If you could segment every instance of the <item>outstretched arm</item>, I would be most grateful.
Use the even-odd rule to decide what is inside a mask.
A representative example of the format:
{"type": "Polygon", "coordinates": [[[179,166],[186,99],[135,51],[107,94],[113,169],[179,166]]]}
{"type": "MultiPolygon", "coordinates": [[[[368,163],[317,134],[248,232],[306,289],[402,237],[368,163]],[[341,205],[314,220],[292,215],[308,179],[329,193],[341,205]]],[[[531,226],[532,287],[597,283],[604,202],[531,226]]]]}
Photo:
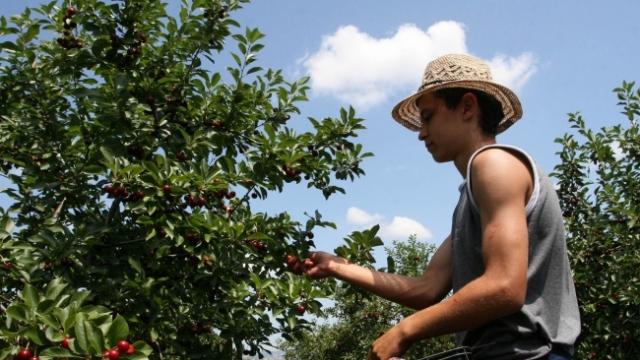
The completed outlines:
{"type": "Polygon", "coordinates": [[[314,278],[332,276],[362,288],[388,300],[416,309],[423,309],[441,300],[451,289],[451,271],[450,267],[451,241],[449,236],[440,246],[430,261],[423,275],[419,277],[410,277],[376,271],[353,264],[342,258],[323,252],[311,253],[309,258],[306,262],[307,268],[305,273],[314,278]]]}
{"type": "Polygon", "coordinates": [[[482,226],[482,253],[485,269],[483,274],[463,287],[453,295],[445,300],[411,315],[374,342],[370,356],[374,360],[401,355],[409,345],[418,340],[449,333],[476,328],[491,321],[518,311],[524,303],[527,287],[528,243],[528,234],[525,209],[526,199],[532,186],[531,175],[527,166],[515,156],[501,150],[490,149],[479,154],[472,165],[472,188],[480,211],[482,226]]]}

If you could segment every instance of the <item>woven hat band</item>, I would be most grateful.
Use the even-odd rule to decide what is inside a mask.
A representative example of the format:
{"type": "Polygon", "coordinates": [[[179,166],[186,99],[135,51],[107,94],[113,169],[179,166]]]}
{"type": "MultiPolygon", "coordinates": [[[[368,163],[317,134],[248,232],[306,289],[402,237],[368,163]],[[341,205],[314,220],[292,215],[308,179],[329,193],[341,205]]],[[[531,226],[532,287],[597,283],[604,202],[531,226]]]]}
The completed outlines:
{"type": "Polygon", "coordinates": [[[417,91],[421,91],[425,88],[429,86],[445,82],[442,80],[434,80],[429,82],[424,82],[418,89],[417,91]]]}
{"type": "Polygon", "coordinates": [[[425,71],[423,79],[423,83],[431,83],[435,81],[445,82],[446,81],[471,80],[480,80],[491,81],[492,77],[490,69],[486,64],[474,58],[459,56],[455,58],[445,57],[437,59],[430,63],[425,71]]]}

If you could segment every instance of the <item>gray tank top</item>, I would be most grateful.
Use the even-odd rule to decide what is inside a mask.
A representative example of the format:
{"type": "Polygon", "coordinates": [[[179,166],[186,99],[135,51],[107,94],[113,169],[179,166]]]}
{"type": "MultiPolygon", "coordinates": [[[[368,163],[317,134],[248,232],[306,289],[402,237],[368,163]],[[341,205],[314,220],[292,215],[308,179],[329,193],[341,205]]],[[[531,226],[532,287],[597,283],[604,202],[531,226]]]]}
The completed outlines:
{"type": "Polygon", "coordinates": [[[490,145],[477,150],[471,157],[467,166],[467,180],[460,187],[460,198],[453,215],[452,237],[453,291],[456,292],[466,284],[483,274],[484,268],[482,254],[481,219],[470,188],[470,165],[479,152],[490,147],[504,148],[523,154],[529,162],[534,174],[534,188],[526,207],[529,241],[529,259],[527,277],[527,292],[524,306],[518,312],[493,321],[476,329],[456,334],[456,342],[460,345],[478,347],[473,359],[538,359],[557,347],[573,353],[573,345],[580,332],[579,311],[567,253],[562,213],[556,193],[549,179],[526,152],[513,146],[503,145],[490,145]]]}

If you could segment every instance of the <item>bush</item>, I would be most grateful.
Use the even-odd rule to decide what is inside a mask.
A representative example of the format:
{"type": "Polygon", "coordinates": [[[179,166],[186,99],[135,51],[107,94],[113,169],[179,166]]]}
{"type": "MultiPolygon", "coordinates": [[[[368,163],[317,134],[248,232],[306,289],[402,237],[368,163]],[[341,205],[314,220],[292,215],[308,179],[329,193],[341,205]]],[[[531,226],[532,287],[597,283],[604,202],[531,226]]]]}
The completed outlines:
{"type": "Polygon", "coordinates": [[[568,246],[581,313],[582,333],[579,339],[576,359],[634,359],[640,357],[640,291],[638,269],[640,265],[640,138],[637,118],[640,114],[640,90],[635,89],[635,84],[624,82],[621,87],[614,90],[628,124],[605,127],[597,131],[589,129],[580,113],[569,114],[569,122],[578,134],[566,134],[556,142],[563,146],[559,153],[561,162],[555,168],[554,176],[558,179],[560,201],[564,212],[568,246]]]}
{"type": "Polygon", "coordinates": [[[313,228],[332,225],[315,212],[301,223],[285,212],[270,214],[253,212],[250,206],[298,182],[327,196],[344,191],[334,183],[365,174],[359,164],[368,154],[352,140],[364,126],[353,109],[341,109],[339,118],[309,119],[307,131],[298,133],[290,126],[299,113],[298,104],[307,100],[308,78],[287,82],[280,70],[264,69],[256,64],[264,35],[257,29],[243,29],[229,15],[247,0],[184,1],[177,19],[168,14],[161,0],[112,2],[85,0],[80,2],[54,1],[10,18],[0,17],[0,169],[10,186],[2,191],[12,202],[1,214],[5,227],[0,244],[0,305],[6,319],[0,326],[0,358],[5,358],[25,347],[42,359],[75,356],[94,359],[126,337],[138,350],[128,358],[179,359],[224,359],[264,353],[270,335],[280,332],[295,334],[308,325],[296,310],[300,303],[312,312],[320,311],[316,298],[325,293],[323,286],[287,272],[284,256],[305,254],[313,245],[313,228]],[[68,350],[59,346],[65,335],[71,339],[68,350]],[[224,51],[230,42],[234,50],[224,51]]]}

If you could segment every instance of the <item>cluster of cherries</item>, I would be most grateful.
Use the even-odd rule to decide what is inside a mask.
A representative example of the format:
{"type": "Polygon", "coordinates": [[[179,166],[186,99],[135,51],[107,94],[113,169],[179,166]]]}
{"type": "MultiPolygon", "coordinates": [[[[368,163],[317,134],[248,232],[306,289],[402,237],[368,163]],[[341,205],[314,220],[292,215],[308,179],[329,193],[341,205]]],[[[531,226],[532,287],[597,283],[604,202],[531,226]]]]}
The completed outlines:
{"type": "MultiPolygon", "coordinates": [[[[134,354],[136,350],[134,345],[125,340],[119,340],[116,346],[103,352],[103,359],[114,360],[118,360],[122,354],[123,355],[126,356],[134,354]]],[[[15,355],[14,360],[40,360],[39,356],[33,354],[31,350],[27,348],[23,348],[15,355]]],[[[65,349],[69,349],[70,343],[69,344],[70,338],[65,336],[63,340],[61,341],[60,346],[65,349]]]]}
{"type": "Polygon", "coordinates": [[[266,250],[267,248],[266,244],[265,244],[261,241],[253,239],[247,239],[246,241],[245,239],[246,244],[247,244],[252,247],[255,251],[262,252],[266,250]]]}
{"type": "Polygon", "coordinates": [[[74,7],[70,6],[66,10],[65,15],[63,18],[64,36],[57,39],[57,43],[62,47],[66,49],[78,48],[82,48],[82,44],[80,40],[75,37],[71,34],[71,30],[75,28],[77,25],[73,20],[72,22],[72,17],[78,12],[74,7]]]}
{"type": "Polygon", "coordinates": [[[290,167],[286,165],[285,164],[282,168],[285,174],[285,181],[289,182],[293,181],[300,182],[301,178],[299,170],[290,167]]]}
{"type": "Polygon", "coordinates": [[[137,191],[130,194],[124,186],[120,185],[107,184],[103,187],[103,191],[110,197],[121,199],[127,201],[139,201],[143,199],[146,194],[142,191],[137,191]]]}
{"type": "Polygon", "coordinates": [[[214,119],[216,120],[210,120],[208,123],[210,126],[216,130],[222,130],[225,126],[224,122],[223,121],[219,119],[214,119]]]}
{"type": "Polygon", "coordinates": [[[114,360],[118,360],[122,354],[125,356],[134,354],[136,350],[134,345],[125,340],[120,340],[117,344],[117,346],[111,349],[104,351],[102,355],[104,359],[114,360]]]}
{"type": "Polygon", "coordinates": [[[186,198],[188,205],[193,208],[198,207],[202,207],[206,205],[207,201],[207,197],[203,195],[203,196],[193,194],[189,194],[186,198]]]}

